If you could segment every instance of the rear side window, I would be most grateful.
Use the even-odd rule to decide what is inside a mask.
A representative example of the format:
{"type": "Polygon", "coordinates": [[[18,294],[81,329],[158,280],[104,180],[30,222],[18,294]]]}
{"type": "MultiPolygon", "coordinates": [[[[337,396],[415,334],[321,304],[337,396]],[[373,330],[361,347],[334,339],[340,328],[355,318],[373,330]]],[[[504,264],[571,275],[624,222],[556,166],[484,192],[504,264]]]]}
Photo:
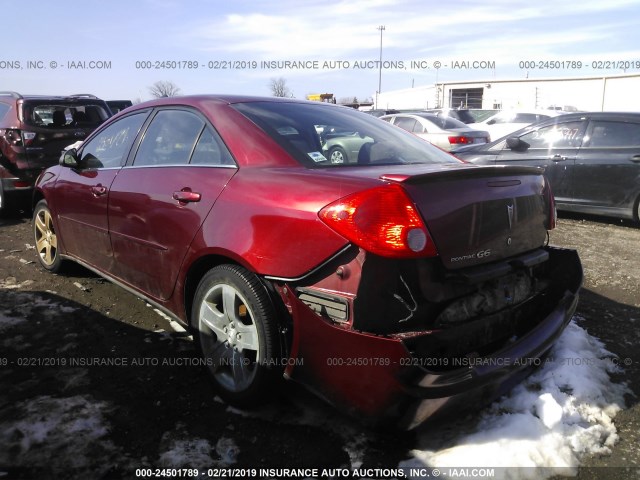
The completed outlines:
{"type": "Polygon", "coordinates": [[[205,127],[204,121],[196,115],[190,112],[179,110],[162,110],[156,114],[144,135],[134,162],[134,166],[184,165],[188,164],[197,142],[205,127]]]}
{"type": "Polygon", "coordinates": [[[417,121],[413,118],[403,117],[396,117],[395,123],[394,124],[399,127],[402,128],[407,131],[412,132],[414,128],[417,121]]]}
{"type": "Polygon", "coordinates": [[[233,158],[215,131],[207,127],[201,134],[190,161],[191,165],[235,165],[233,158]]]}
{"type": "Polygon", "coordinates": [[[589,147],[635,147],[640,146],[640,124],[623,122],[601,121],[592,121],[590,126],[591,130],[589,137],[589,147]]]}
{"type": "Polygon", "coordinates": [[[145,112],[125,117],[113,123],[88,142],[82,149],[81,164],[82,168],[112,168],[122,166],[135,138],[147,116],[145,112]]]}

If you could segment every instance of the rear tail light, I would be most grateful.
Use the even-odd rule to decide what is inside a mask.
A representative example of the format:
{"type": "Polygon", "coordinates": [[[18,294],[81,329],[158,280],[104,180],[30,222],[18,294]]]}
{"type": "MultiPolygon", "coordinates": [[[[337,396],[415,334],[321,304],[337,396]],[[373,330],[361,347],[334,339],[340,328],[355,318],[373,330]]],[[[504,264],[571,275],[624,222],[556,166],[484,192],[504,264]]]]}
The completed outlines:
{"type": "Polygon", "coordinates": [[[14,146],[27,146],[33,142],[36,137],[36,132],[28,132],[17,129],[7,129],[5,132],[5,137],[8,143],[14,146]]]}
{"type": "Polygon", "coordinates": [[[390,184],[358,192],[343,198],[324,207],[318,214],[321,220],[334,230],[355,244],[370,252],[384,257],[401,258],[428,257],[437,255],[437,249],[413,203],[400,185],[390,184]]]}
{"type": "Polygon", "coordinates": [[[19,180],[15,180],[14,182],[13,180],[13,187],[16,188],[27,188],[31,186],[31,183],[26,181],[19,180]]]}
{"type": "Polygon", "coordinates": [[[472,137],[460,136],[449,136],[448,139],[450,144],[454,145],[455,144],[471,144],[473,143],[473,139],[472,137]]]}
{"type": "Polygon", "coordinates": [[[25,147],[26,146],[30,145],[36,137],[36,133],[34,132],[30,132],[22,131],[22,136],[25,147]]]}
{"type": "Polygon", "coordinates": [[[548,208],[547,217],[547,222],[545,226],[547,230],[551,230],[555,228],[557,223],[557,210],[555,205],[555,201],[554,196],[549,182],[545,177],[545,186],[543,191],[547,204],[548,208]]]}

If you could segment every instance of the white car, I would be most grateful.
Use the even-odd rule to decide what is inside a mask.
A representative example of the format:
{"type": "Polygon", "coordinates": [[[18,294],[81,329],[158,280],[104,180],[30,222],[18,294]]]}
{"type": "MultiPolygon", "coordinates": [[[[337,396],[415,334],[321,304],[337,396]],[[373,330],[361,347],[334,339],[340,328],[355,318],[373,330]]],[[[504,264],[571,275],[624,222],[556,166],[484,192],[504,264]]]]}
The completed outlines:
{"type": "Polygon", "coordinates": [[[492,141],[505,136],[529,125],[535,123],[564,114],[565,112],[554,110],[503,110],[481,122],[469,124],[467,127],[488,131],[492,141]]]}
{"type": "Polygon", "coordinates": [[[401,113],[382,116],[380,119],[388,122],[412,133],[419,137],[428,141],[446,151],[449,151],[462,145],[479,144],[489,143],[489,132],[475,129],[456,119],[446,116],[438,116],[432,113],[401,113]]]}

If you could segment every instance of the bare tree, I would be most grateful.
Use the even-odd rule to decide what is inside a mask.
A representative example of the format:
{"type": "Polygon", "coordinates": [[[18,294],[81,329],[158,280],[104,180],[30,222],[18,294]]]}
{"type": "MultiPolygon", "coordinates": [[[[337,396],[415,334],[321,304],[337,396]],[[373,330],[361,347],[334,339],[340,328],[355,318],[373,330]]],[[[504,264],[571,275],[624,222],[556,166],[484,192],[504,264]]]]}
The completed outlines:
{"type": "Polygon", "coordinates": [[[272,78],[270,81],[269,86],[271,90],[273,96],[278,97],[293,97],[291,90],[287,87],[286,80],[282,77],[278,78],[272,78]]]}
{"type": "Polygon", "coordinates": [[[170,97],[178,95],[181,89],[171,81],[156,81],[149,89],[151,95],[156,98],[170,97]]]}

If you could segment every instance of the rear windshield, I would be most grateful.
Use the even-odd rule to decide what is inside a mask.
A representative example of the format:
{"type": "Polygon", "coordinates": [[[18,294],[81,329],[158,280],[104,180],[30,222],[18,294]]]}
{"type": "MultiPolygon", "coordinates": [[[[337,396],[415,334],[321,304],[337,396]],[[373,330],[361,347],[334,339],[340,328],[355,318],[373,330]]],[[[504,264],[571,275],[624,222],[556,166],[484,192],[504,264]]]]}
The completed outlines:
{"type": "Polygon", "coordinates": [[[466,124],[473,123],[475,122],[475,119],[471,113],[467,110],[452,110],[454,111],[450,111],[449,115],[456,118],[462,122],[466,124]]]}
{"type": "Polygon", "coordinates": [[[412,135],[375,117],[348,108],[321,104],[316,105],[312,104],[277,102],[253,102],[236,104],[235,108],[251,120],[261,128],[303,165],[313,168],[342,167],[369,165],[384,165],[460,163],[457,159],[433,146],[428,142],[412,135]],[[341,155],[333,155],[337,150],[341,155]]]}
{"type": "Polygon", "coordinates": [[[67,128],[84,127],[95,128],[105,121],[110,116],[102,104],[86,102],[80,103],[76,102],[52,101],[42,101],[30,101],[23,104],[22,112],[23,120],[26,124],[39,127],[60,128],[67,128]]]}
{"type": "Polygon", "coordinates": [[[454,118],[446,116],[419,115],[423,118],[434,124],[440,128],[446,130],[454,129],[459,128],[467,128],[467,125],[460,121],[454,118]]]}

